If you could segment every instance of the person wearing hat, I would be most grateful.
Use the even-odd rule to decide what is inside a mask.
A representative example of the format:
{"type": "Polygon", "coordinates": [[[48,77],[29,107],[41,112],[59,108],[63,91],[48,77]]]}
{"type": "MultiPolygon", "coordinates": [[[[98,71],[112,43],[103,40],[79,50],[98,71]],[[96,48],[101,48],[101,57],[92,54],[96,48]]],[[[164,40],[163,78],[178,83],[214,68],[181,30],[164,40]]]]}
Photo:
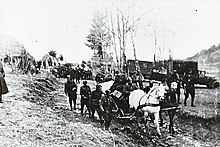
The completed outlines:
{"type": "Polygon", "coordinates": [[[114,100],[110,94],[110,90],[106,90],[105,93],[105,95],[101,98],[100,103],[100,108],[102,112],[102,116],[104,120],[105,129],[108,129],[112,120],[112,111],[114,107],[116,111],[117,109],[118,111],[118,107],[114,100]]]}
{"type": "Polygon", "coordinates": [[[132,84],[131,82],[127,82],[126,85],[125,84],[122,92],[123,98],[121,101],[122,102],[123,100],[124,105],[123,106],[123,110],[128,111],[129,111],[129,97],[131,92],[135,90],[135,89],[132,84]]]}
{"type": "Polygon", "coordinates": [[[72,100],[74,104],[74,110],[76,110],[76,106],[77,92],[77,86],[73,79],[69,76],[71,75],[68,75],[67,78],[67,82],[65,84],[64,90],[66,95],[69,97],[69,103],[71,112],[72,110],[72,100]]]}
{"type": "Polygon", "coordinates": [[[187,100],[190,94],[191,96],[191,107],[195,107],[194,103],[195,93],[195,88],[194,86],[195,82],[195,78],[192,74],[192,70],[190,68],[188,72],[184,74],[183,79],[184,80],[182,80],[184,84],[183,83],[184,87],[184,93],[185,97],[184,101],[184,105],[187,106],[187,100]]]}
{"type": "Polygon", "coordinates": [[[90,103],[91,113],[91,117],[94,121],[94,114],[96,110],[99,116],[100,121],[101,120],[101,116],[100,112],[101,112],[100,110],[99,103],[103,93],[101,87],[102,89],[101,85],[96,85],[96,88],[93,92],[92,90],[90,102],[89,105],[90,103]]]}
{"type": "Polygon", "coordinates": [[[89,112],[89,117],[91,117],[90,109],[89,105],[89,101],[91,94],[91,90],[89,86],[87,85],[87,81],[83,81],[83,86],[80,87],[81,102],[81,115],[83,115],[84,106],[86,105],[87,109],[89,112]]]}

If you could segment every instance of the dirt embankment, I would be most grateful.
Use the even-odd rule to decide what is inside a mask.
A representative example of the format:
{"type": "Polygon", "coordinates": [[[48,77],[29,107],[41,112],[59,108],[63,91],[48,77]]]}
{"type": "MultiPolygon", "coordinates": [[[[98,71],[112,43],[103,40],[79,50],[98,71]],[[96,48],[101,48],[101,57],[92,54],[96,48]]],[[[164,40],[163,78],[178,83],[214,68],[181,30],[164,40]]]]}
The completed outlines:
{"type": "Polygon", "coordinates": [[[109,131],[105,131],[97,122],[92,122],[86,118],[83,118],[76,113],[67,110],[68,104],[65,96],[59,94],[63,85],[50,76],[50,74],[39,75],[35,77],[30,77],[32,76],[12,73],[9,70],[6,74],[6,79],[10,92],[6,95],[3,96],[4,103],[0,104],[0,138],[1,142],[0,146],[73,146],[75,145],[80,146],[115,146],[113,145],[125,146],[130,145],[135,146],[132,142],[126,141],[126,135],[120,136],[114,134],[109,131]],[[57,103],[60,102],[60,105],[57,103]]]}
{"type": "Polygon", "coordinates": [[[2,146],[72,146],[76,145],[81,146],[220,146],[219,119],[216,118],[204,119],[186,112],[192,111],[188,107],[183,110],[188,110],[186,111],[178,113],[177,117],[175,117],[175,129],[177,133],[174,137],[170,136],[168,132],[168,118],[165,118],[167,121],[161,129],[163,134],[163,139],[159,139],[155,134],[154,127],[150,127],[150,132],[145,133],[133,123],[134,124],[119,124],[118,122],[114,122],[111,126],[111,131],[105,131],[98,121],[92,122],[88,117],[81,117],[79,111],[79,98],[77,102],[78,104],[76,112],[72,112],[68,110],[69,108],[65,94],[64,96],[63,87],[65,80],[56,79],[49,73],[44,71],[41,75],[33,76],[14,74],[9,71],[6,75],[6,79],[9,87],[10,93],[9,93],[3,97],[4,103],[0,105],[0,139],[2,143],[2,146]]]}

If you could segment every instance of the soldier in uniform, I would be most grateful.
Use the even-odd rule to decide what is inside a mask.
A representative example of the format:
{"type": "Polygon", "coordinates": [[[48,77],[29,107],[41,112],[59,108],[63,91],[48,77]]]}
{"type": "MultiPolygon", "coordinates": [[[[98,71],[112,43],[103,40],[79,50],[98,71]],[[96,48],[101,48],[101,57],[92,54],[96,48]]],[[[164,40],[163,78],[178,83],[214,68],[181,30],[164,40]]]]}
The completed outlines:
{"type": "Polygon", "coordinates": [[[190,93],[191,96],[191,106],[194,107],[195,107],[194,103],[195,93],[195,89],[194,85],[195,79],[192,74],[192,70],[188,70],[190,71],[183,76],[184,90],[185,99],[184,100],[184,105],[187,106],[187,100],[189,96],[190,93]]]}
{"type": "Polygon", "coordinates": [[[89,117],[91,117],[90,109],[89,105],[89,101],[91,94],[91,90],[89,86],[87,85],[87,81],[83,81],[83,86],[80,87],[81,102],[81,115],[83,115],[83,111],[85,104],[89,112],[89,117]]]}
{"type": "Polygon", "coordinates": [[[138,78],[137,76],[139,87],[142,91],[143,88],[143,83],[144,77],[139,69],[138,74],[138,78]]]}
{"type": "Polygon", "coordinates": [[[79,66],[77,66],[75,70],[75,75],[76,73],[75,77],[76,75],[76,83],[80,83],[81,74],[79,66]]]}
{"type": "Polygon", "coordinates": [[[132,84],[135,88],[136,90],[138,87],[138,83],[137,85],[138,79],[136,71],[132,76],[131,79],[132,77],[132,84]]]}
{"type": "Polygon", "coordinates": [[[102,112],[102,114],[104,121],[105,129],[108,129],[110,125],[112,118],[112,111],[115,106],[116,110],[118,110],[118,108],[114,100],[110,95],[110,91],[108,90],[107,90],[105,91],[106,95],[101,98],[100,103],[100,108],[102,112]]]}
{"type": "Polygon", "coordinates": [[[98,114],[101,121],[101,114],[100,114],[101,112],[99,104],[102,94],[103,93],[101,89],[101,85],[96,85],[96,90],[92,91],[90,99],[90,105],[91,111],[92,115],[91,113],[91,117],[94,121],[94,114],[96,110],[98,114]]]}
{"type": "Polygon", "coordinates": [[[123,89],[122,93],[124,97],[125,102],[123,106],[124,106],[124,110],[128,111],[129,109],[129,97],[131,92],[134,91],[135,88],[133,86],[131,81],[129,81],[125,84],[127,85],[124,85],[124,89],[123,89]]]}
{"type": "Polygon", "coordinates": [[[71,75],[68,75],[67,78],[67,82],[65,84],[65,88],[64,90],[66,95],[68,95],[69,99],[70,109],[72,112],[72,100],[74,104],[74,110],[76,110],[76,106],[77,92],[77,86],[73,79],[69,76],[71,75]]]}

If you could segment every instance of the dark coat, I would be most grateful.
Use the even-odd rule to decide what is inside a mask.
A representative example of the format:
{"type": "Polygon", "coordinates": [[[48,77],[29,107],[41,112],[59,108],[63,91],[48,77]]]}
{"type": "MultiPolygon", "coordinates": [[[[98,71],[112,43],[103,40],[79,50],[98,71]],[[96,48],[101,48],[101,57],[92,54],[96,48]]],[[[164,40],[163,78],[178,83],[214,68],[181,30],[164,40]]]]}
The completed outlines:
{"type": "Polygon", "coordinates": [[[92,91],[91,96],[91,98],[90,102],[94,105],[98,105],[102,95],[102,91],[100,90],[96,90],[92,91]]]}
{"type": "Polygon", "coordinates": [[[91,90],[89,86],[87,85],[83,85],[80,89],[80,96],[81,94],[82,98],[87,99],[89,99],[89,98],[91,94],[91,90]]]}
{"type": "Polygon", "coordinates": [[[76,97],[77,95],[76,94],[77,90],[77,86],[74,81],[68,80],[65,84],[65,88],[64,89],[66,94],[71,95],[76,97]]]}
{"type": "Polygon", "coordinates": [[[112,112],[113,108],[117,108],[117,105],[112,97],[110,96],[105,95],[105,96],[102,97],[100,101],[100,106],[102,111],[104,111],[110,113],[112,112]]]}
{"type": "Polygon", "coordinates": [[[183,81],[184,85],[185,83],[185,88],[188,89],[194,89],[195,77],[191,76],[193,75],[187,74],[185,76],[184,74],[183,81]]]}

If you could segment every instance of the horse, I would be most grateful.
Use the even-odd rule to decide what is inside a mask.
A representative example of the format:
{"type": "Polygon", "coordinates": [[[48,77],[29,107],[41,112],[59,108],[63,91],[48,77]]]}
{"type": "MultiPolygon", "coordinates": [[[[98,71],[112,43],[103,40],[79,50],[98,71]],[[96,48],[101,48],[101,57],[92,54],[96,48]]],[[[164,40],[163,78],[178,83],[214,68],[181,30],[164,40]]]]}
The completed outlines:
{"type": "Polygon", "coordinates": [[[132,118],[136,113],[137,115],[138,110],[142,110],[143,114],[144,112],[145,125],[145,129],[147,129],[146,122],[147,119],[150,113],[154,115],[154,122],[157,128],[157,131],[159,138],[161,135],[159,123],[159,119],[160,105],[159,103],[161,99],[164,99],[165,91],[166,93],[165,89],[161,83],[159,86],[153,86],[148,93],[146,93],[142,90],[138,89],[130,93],[129,100],[129,104],[131,109],[134,108],[135,110],[135,111],[131,117],[132,118]]]}
{"type": "Polygon", "coordinates": [[[176,114],[176,110],[179,109],[178,104],[177,95],[178,97],[178,90],[177,92],[178,84],[176,82],[172,82],[170,88],[169,88],[167,93],[165,94],[165,98],[164,100],[166,101],[161,101],[160,103],[161,109],[160,113],[160,117],[161,123],[160,121],[160,126],[163,126],[163,122],[162,111],[166,111],[168,112],[169,120],[169,131],[171,134],[173,136],[175,132],[173,127],[174,123],[174,115],[176,114]]]}

